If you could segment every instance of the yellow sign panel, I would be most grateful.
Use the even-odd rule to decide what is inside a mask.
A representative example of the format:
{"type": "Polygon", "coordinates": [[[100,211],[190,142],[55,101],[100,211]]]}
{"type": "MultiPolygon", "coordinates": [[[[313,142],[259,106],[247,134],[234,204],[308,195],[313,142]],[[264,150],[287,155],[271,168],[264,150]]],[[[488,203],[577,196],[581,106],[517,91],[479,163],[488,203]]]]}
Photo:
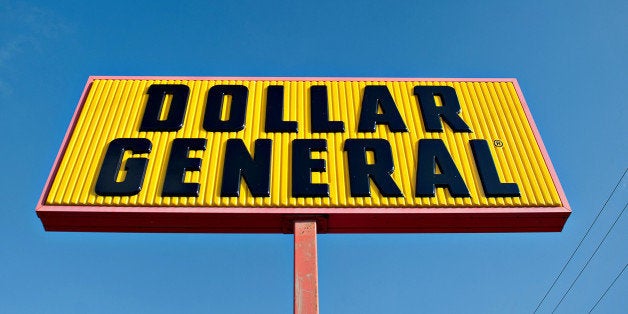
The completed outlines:
{"type": "Polygon", "coordinates": [[[395,207],[408,208],[566,207],[560,188],[532,122],[515,80],[387,79],[284,79],[262,78],[242,79],[200,78],[91,78],[42,201],[44,206],[104,206],[311,208],[395,207]]]}

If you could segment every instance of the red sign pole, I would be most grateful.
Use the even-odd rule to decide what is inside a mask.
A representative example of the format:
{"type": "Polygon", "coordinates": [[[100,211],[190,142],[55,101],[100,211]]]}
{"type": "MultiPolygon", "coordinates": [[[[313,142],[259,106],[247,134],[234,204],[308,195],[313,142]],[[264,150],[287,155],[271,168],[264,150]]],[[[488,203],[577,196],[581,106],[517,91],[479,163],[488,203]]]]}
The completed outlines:
{"type": "Polygon", "coordinates": [[[315,219],[294,220],[294,314],[319,314],[318,293],[317,251],[316,237],[317,235],[317,223],[315,219]]]}

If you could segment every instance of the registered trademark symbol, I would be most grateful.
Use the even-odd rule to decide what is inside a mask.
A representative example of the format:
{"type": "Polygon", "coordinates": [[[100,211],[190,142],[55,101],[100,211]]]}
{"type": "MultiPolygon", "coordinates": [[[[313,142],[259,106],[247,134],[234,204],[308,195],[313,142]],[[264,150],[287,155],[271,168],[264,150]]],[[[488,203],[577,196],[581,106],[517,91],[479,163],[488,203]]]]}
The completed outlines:
{"type": "Polygon", "coordinates": [[[493,142],[495,147],[503,147],[504,143],[500,140],[494,140],[493,142]]]}

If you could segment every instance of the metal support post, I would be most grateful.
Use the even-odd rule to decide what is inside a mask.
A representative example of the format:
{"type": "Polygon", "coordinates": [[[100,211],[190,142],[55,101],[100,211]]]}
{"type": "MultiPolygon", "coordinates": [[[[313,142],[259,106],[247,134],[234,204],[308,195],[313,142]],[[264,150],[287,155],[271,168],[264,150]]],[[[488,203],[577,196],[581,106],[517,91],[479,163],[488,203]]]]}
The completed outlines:
{"type": "Polygon", "coordinates": [[[317,234],[317,223],[315,219],[294,220],[294,314],[319,314],[318,293],[317,248],[316,240],[317,234]]]}

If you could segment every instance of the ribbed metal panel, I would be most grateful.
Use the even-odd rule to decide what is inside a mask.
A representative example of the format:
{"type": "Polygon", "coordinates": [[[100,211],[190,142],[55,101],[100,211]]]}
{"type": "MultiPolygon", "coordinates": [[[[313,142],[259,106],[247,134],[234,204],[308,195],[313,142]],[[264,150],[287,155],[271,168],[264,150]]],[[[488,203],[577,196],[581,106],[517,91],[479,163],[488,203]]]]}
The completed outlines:
{"type": "Polygon", "coordinates": [[[120,79],[96,79],[92,83],[70,136],[45,200],[45,205],[177,206],[196,207],[494,207],[554,207],[562,205],[560,197],[513,82],[450,81],[338,80],[220,80],[202,79],[180,80],[120,79]],[[392,145],[395,168],[392,176],[405,197],[382,197],[375,185],[371,184],[371,197],[350,197],[346,154],[343,150],[345,139],[376,138],[387,140],[392,145]],[[140,193],[130,197],[107,197],[95,195],[94,189],[108,143],[115,138],[148,138],[154,145],[150,154],[138,155],[149,159],[144,185],[140,193]],[[243,180],[239,197],[219,197],[226,140],[232,138],[242,138],[250,152],[256,139],[272,139],[270,197],[252,197],[243,180]],[[468,198],[453,198],[445,188],[437,188],[436,197],[415,197],[418,140],[426,138],[438,138],[444,140],[472,196],[468,198]],[[139,127],[148,97],[146,91],[151,84],[184,84],[191,87],[184,127],[176,132],[139,132],[139,127]],[[417,99],[412,89],[419,85],[448,85],[455,88],[462,110],[461,117],[472,128],[472,133],[455,133],[445,124],[443,133],[425,132],[417,99]],[[206,132],[202,126],[207,92],[212,85],[237,84],[246,86],[249,91],[245,130],[238,132],[206,132]],[[298,198],[291,197],[291,142],[295,139],[319,139],[327,139],[328,151],[312,153],[312,157],[326,160],[327,172],[312,174],[312,183],[329,183],[330,197],[298,198]],[[190,157],[202,158],[201,170],[187,173],[185,181],[200,183],[201,188],[199,197],[162,197],[161,192],[172,141],[177,138],[207,138],[207,150],[191,152],[190,157]],[[356,132],[363,90],[366,85],[387,85],[408,129],[405,133],[393,133],[384,125],[378,125],[375,133],[356,132]],[[521,197],[485,198],[469,144],[474,138],[487,140],[502,182],[516,182],[521,192],[521,197]],[[314,85],[325,85],[328,89],[330,120],[344,121],[345,133],[311,133],[309,88],[314,85]],[[266,88],[270,85],[284,85],[284,119],[298,122],[298,133],[265,133],[264,128],[266,101],[266,88]],[[503,147],[492,146],[493,140],[501,140],[503,147]]]}

